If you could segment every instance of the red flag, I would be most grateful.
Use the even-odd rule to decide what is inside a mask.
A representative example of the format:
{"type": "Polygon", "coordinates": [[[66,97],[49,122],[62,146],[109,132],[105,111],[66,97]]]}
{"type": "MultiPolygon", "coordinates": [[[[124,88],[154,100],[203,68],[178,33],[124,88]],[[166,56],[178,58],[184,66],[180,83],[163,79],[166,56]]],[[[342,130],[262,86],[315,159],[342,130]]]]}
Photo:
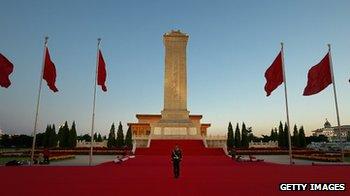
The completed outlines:
{"type": "Polygon", "coordinates": [[[98,69],[97,84],[101,86],[103,91],[106,92],[107,90],[107,88],[105,84],[106,78],[106,67],[105,62],[102,55],[101,51],[99,49],[98,60],[98,69]]]}
{"type": "Polygon", "coordinates": [[[311,68],[308,73],[308,80],[307,85],[304,90],[303,95],[306,96],[312,95],[318,93],[324,89],[333,82],[332,81],[330,66],[330,57],[328,52],[325,57],[316,65],[311,68]]]}
{"type": "Polygon", "coordinates": [[[8,88],[11,84],[11,82],[9,78],[10,74],[13,72],[13,67],[14,67],[12,63],[4,56],[0,53],[0,86],[6,88],[8,88]]]}
{"type": "Polygon", "coordinates": [[[47,47],[46,47],[44,63],[44,66],[43,79],[45,79],[49,88],[54,92],[57,92],[58,90],[55,85],[56,79],[56,69],[54,63],[51,61],[49,51],[47,47]]]}
{"type": "Polygon", "coordinates": [[[268,97],[274,89],[275,90],[279,85],[281,85],[283,82],[283,78],[282,59],[282,53],[280,52],[271,65],[266,71],[265,74],[266,82],[265,86],[265,90],[267,94],[268,97]]]}

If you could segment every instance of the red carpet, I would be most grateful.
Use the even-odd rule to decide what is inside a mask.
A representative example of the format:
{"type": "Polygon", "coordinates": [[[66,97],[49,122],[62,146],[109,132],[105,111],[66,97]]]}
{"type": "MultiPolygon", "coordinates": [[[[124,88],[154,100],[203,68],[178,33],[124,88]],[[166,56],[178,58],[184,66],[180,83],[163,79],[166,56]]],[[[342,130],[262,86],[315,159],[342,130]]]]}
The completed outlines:
{"type": "Polygon", "coordinates": [[[176,144],[180,147],[184,156],[193,155],[199,156],[203,156],[224,155],[224,151],[220,148],[206,148],[203,143],[203,140],[151,140],[150,147],[151,148],[137,148],[135,154],[138,155],[169,155],[176,144]]]}
{"type": "Polygon", "coordinates": [[[206,149],[201,140],[152,140],[150,148],[137,149],[136,158],[128,160],[120,164],[109,162],[93,167],[54,167],[47,166],[25,167],[0,167],[0,175],[1,195],[55,195],[59,196],[70,195],[131,195],[209,195],[213,196],[222,195],[278,195],[283,193],[279,191],[279,183],[347,183],[347,192],[287,192],[291,195],[309,194],[318,195],[326,194],[330,195],[343,194],[350,194],[350,166],[291,166],[260,162],[256,163],[238,163],[225,156],[222,149],[206,149]],[[172,173],[172,164],[170,160],[170,153],[176,143],[182,148],[184,157],[181,163],[181,174],[180,179],[174,179],[172,173]]]}
{"type": "Polygon", "coordinates": [[[297,182],[302,183],[321,182],[338,182],[347,183],[347,192],[288,192],[289,195],[311,194],[316,195],[350,195],[350,167],[346,166],[293,166],[264,163],[237,163],[224,156],[184,156],[182,164],[180,179],[173,179],[172,174],[170,156],[140,155],[121,164],[106,163],[95,167],[52,167],[48,166],[26,167],[0,167],[0,177],[1,195],[55,195],[59,196],[70,195],[131,195],[210,195],[214,196],[223,195],[280,195],[279,184],[297,182]]]}

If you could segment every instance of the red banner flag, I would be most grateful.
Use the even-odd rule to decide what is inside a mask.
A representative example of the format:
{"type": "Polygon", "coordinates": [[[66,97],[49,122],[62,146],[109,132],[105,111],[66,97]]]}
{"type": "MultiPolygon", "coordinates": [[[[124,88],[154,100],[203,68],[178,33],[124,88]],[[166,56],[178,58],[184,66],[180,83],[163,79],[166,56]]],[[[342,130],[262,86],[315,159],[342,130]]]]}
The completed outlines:
{"type": "Polygon", "coordinates": [[[280,85],[283,83],[283,78],[282,59],[282,53],[280,52],[271,65],[266,71],[265,74],[266,82],[265,86],[265,90],[268,96],[280,85]]]}
{"type": "Polygon", "coordinates": [[[10,76],[13,71],[13,65],[5,56],[0,53],[0,86],[6,88],[7,88],[11,85],[10,76]]]}
{"type": "Polygon", "coordinates": [[[330,66],[330,57],[328,52],[325,57],[316,65],[311,68],[308,73],[308,80],[307,85],[304,90],[303,95],[306,96],[312,95],[318,93],[324,89],[333,82],[332,81],[330,66]]]}
{"type": "Polygon", "coordinates": [[[49,88],[54,92],[57,92],[58,90],[56,86],[55,87],[56,77],[56,69],[54,64],[51,60],[48,48],[46,46],[45,55],[44,64],[43,79],[45,79],[49,88]]]}
{"type": "Polygon", "coordinates": [[[103,91],[106,92],[107,90],[107,88],[105,84],[106,80],[106,65],[101,52],[99,49],[98,60],[98,69],[97,84],[101,86],[103,91]]]}
{"type": "Polygon", "coordinates": [[[7,58],[0,53],[0,86],[6,88],[8,88],[11,84],[11,82],[9,78],[10,75],[13,71],[14,66],[13,65],[7,58]]]}

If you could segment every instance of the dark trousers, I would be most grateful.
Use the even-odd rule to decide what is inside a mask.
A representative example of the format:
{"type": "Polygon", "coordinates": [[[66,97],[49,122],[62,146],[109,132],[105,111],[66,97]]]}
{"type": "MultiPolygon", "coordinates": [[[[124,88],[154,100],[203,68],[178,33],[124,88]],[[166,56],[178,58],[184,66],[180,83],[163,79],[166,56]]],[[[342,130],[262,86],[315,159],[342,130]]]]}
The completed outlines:
{"type": "Polygon", "coordinates": [[[49,158],[50,157],[46,156],[44,158],[44,163],[49,164],[50,163],[49,158]]]}
{"type": "Polygon", "coordinates": [[[178,161],[173,161],[173,169],[174,177],[177,178],[179,177],[180,173],[180,162],[178,161]]]}

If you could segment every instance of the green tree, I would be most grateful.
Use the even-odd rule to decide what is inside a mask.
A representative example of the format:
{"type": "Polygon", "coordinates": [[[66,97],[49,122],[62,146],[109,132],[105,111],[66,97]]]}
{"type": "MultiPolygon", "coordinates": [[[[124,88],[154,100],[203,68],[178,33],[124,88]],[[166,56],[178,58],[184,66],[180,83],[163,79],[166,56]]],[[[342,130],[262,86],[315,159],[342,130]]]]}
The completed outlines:
{"type": "Polygon", "coordinates": [[[119,123],[118,129],[117,131],[116,146],[117,148],[121,148],[124,147],[124,135],[122,125],[120,121],[119,123]]]}
{"type": "Polygon", "coordinates": [[[91,142],[91,136],[88,134],[83,134],[85,135],[78,136],[77,139],[79,140],[83,140],[87,142],[91,142]]]}
{"type": "Polygon", "coordinates": [[[99,132],[97,139],[98,142],[102,142],[103,141],[100,133],[99,132]]]}
{"type": "Polygon", "coordinates": [[[98,138],[98,134],[95,132],[93,137],[95,142],[97,142],[98,138]]]}
{"type": "Polygon", "coordinates": [[[299,147],[303,148],[306,147],[306,143],[305,134],[303,126],[302,125],[299,129],[299,147]]]}
{"type": "Polygon", "coordinates": [[[242,147],[247,148],[249,147],[248,134],[249,133],[244,122],[242,124],[242,136],[241,143],[242,147]]]}
{"type": "Polygon", "coordinates": [[[282,148],[285,146],[284,141],[284,136],[283,125],[281,121],[280,122],[278,130],[278,145],[281,149],[282,148]]]}
{"type": "Polygon", "coordinates": [[[57,138],[58,140],[58,144],[61,149],[63,144],[63,142],[62,144],[63,138],[63,126],[60,126],[58,130],[57,138]]]}
{"type": "Polygon", "coordinates": [[[125,144],[127,147],[127,148],[131,149],[133,148],[132,133],[131,128],[129,125],[125,138],[125,144]]]}
{"type": "Polygon", "coordinates": [[[77,142],[77,138],[76,125],[74,120],[71,128],[69,132],[70,136],[69,134],[69,147],[74,148],[76,147],[77,142]]]}
{"type": "Polygon", "coordinates": [[[299,136],[297,126],[295,123],[293,130],[293,132],[292,143],[293,147],[298,147],[299,145],[299,136]]]}
{"type": "Polygon", "coordinates": [[[278,141],[278,132],[276,127],[275,126],[274,133],[274,141],[278,141]]]}
{"type": "Polygon", "coordinates": [[[59,147],[62,148],[68,148],[70,147],[69,140],[70,140],[69,138],[70,136],[69,129],[67,121],[66,121],[64,125],[60,127],[59,132],[59,147]]]}
{"type": "Polygon", "coordinates": [[[252,127],[248,127],[247,131],[248,135],[248,148],[249,146],[249,142],[253,141],[255,137],[252,131],[252,127]]]}
{"type": "Polygon", "coordinates": [[[287,148],[289,147],[289,139],[288,126],[286,122],[284,125],[284,132],[283,130],[284,134],[284,139],[283,137],[284,141],[284,147],[287,148]]]}
{"type": "Polygon", "coordinates": [[[11,139],[9,135],[7,134],[5,134],[1,136],[1,140],[0,141],[1,141],[0,146],[5,147],[11,147],[11,139]]]}
{"type": "Polygon", "coordinates": [[[43,141],[42,144],[45,148],[49,147],[49,142],[51,135],[51,125],[47,125],[44,135],[43,141]]]}
{"type": "Polygon", "coordinates": [[[114,122],[111,126],[111,127],[108,138],[107,146],[108,148],[112,148],[116,146],[115,131],[115,127],[114,122]]]}
{"type": "MultiPolygon", "coordinates": [[[[36,147],[44,147],[45,137],[45,133],[37,133],[36,136],[36,145],[35,143],[36,147]]],[[[21,145],[23,144],[18,144],[21,145]]]]}
{"type": "Polygon", "coordinates": [[[53,148],[57,147],[57,139],[58,141],[56,132],[55,127],[55,125],[53,124],[51,128],[51,132],[49,142],[49,148],[53,148]]]}
{"type": "Polygon", "coordinates": [[[57,137],[59,147],[63,146],[62,145],[61,140],[62,142],[63,130],[63,126],[60,126],[58,130],[57,137]]]}
{"type": "Polygon", "coordinates": [[[270,136],[264,135],[261,136],[263,137],[260,137],[258,141],[254,141],[257,142],[261,142],[259,141],[265,142],[269,142],[271,140],[270,136]]]}
{"type": "Polygon", "coordinates": [[[275,141],[274,138],[274,129],[272,127],[270,134],[270,139],[269,137],[270,141],[275,141]]]}
{"type": "Polygon", "coordinates": [[[270,137],[270,141],[278,141],[278,133],[277,128],[272,128],[271,130],[270,137]]]}
{"type": "Polygon", "coordinates": [[[64,145],[66,148],[69,148],[71,144],[70,143],[70,131],[69,126],[67,122],[67,120],[64,125],[63,133],[63,137],[64,145]]]}
{"type": "Polygon", "coordinates": [[[230,149],[234,147],[234,137],[233,128],[231,123],[230,121],[228,126],[227,141],[227,148],[230,149]]]}
{"type": "MultiPolygon", "coordinates": [[[[32,136],[25,135],[21,134],[23,135],[15,135],[11,136],[10,146],[13,146],[23,148],[27,148],[32,146],[33,138],[32,136]]],[[[42,138],[43,138],[43,134],[41,133],[39,134],[42,136],[38,136],[42,138]]]]}
{"type": "Polygon", "coordinates": [[[55,129],[55,125],[53,124],[52,126],[50,125],[47,126],[44,136],[43,142],[43,146],[47,148],[52,148],[57,147],[57,137],[55,129]]]}
{"type": "Polygon", "coordinates": [[[329,142],[328,137],[324,135],[321,135],[317,136],[313,136],[305,137],[306,143],[306,145],[310,144],[312,142],[327,142],[325,143],[329,142]]]}
{"type": "Polygon", "coordinates": [[[234,136],[235,139],[234,142],[235,147],[237,148],[241,147],[241,136],[239,126],[239,125],[237,122],[234,136]]]}

